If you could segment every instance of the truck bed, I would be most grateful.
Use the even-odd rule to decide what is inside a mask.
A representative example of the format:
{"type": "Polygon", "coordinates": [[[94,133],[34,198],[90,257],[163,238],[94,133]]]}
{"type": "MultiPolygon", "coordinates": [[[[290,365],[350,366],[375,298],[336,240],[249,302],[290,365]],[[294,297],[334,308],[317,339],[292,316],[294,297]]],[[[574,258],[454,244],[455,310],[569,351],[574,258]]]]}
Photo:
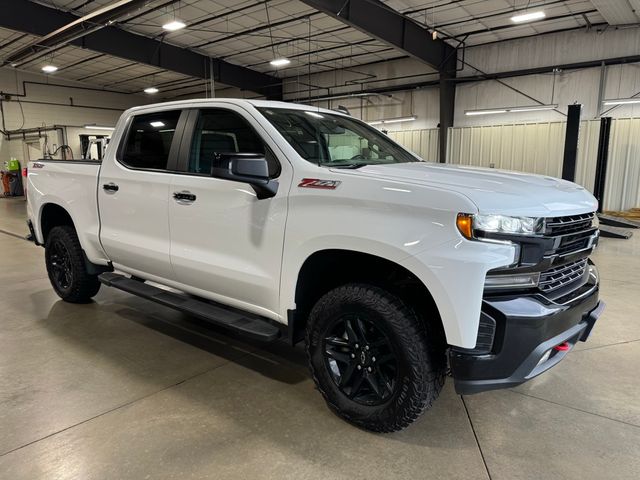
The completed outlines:
{"type": "Polygon", "coordinates": [[[80,242],[88,258],[97,263],[106,258],[99,241],[99,232],[100,228],[97,201],[97,186],[101,162],[96,161],[41,159],[28,163],[28,182],[27,191],[28,209],[33,212],[34,228],[37,241],[43,243],[44,239],[40,220],[44,209],[49,208],[61,207],[67,211],[73,220],[77,231],[80,242]]]}

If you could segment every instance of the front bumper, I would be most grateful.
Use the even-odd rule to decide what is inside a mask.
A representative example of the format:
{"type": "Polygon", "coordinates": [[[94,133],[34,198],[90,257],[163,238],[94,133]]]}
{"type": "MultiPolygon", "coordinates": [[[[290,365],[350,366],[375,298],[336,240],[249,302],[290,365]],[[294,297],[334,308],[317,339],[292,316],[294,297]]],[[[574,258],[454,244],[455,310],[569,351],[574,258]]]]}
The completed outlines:
{"type": "Polygon", "coordinates": [[[594,266],[588,282],[570,296],[564,304],[556,303],[540,294],[517,295],[509,294],[486,296],[483,300],[482,313],[495,321],[493,345],[490,353],[479,354],[470,350],[452,348],[449,352],[449,361],[457,394],[468,394],[516,386],[542,373],[560,362],[578,341],[586,341],[596,321],[604,309],[604,303],[599,300],[598,276],[594,266]]]}

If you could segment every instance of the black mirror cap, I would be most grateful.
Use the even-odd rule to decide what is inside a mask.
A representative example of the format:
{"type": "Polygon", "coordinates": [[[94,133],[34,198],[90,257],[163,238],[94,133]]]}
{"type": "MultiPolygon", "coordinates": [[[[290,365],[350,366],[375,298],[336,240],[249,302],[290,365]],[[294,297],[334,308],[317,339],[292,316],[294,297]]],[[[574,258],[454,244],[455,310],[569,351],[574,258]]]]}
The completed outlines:
{"type": "Polygon", "coordinates": [[[228,154],[216,154],[216,165],[227,165],[227,168],[213,167],[211,171],[212,176],[223,178],[234,181],[243,182],[251,185],[256,193],[258,199],[270,198],[276,195],[278,188],[278,182],[269,178],[269,166],[264,154],[244,153],[232,153],[228,154]]]}
{"type": "Polygon", "coordinates": [[[269,169],[267,160],[263,154],[245,153],[216,153],[214,164],[219,166],[212,168],[212,176],[220,176],[224,169],[228,175],[236,177],[251,177],[256,179],[269,180],[269,169]]]}

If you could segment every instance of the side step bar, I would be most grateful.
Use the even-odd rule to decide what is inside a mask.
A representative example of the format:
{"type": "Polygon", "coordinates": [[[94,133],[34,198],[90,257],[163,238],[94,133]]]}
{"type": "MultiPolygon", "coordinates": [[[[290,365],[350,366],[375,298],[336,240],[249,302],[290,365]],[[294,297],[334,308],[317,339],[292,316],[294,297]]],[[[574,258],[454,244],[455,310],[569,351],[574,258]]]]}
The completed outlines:
{"type": "Polygon", "coordinates": [[[98,275],[100,282],[106,286],[113,287],[175,309],[194,316],[218,326],[231,330],[260,341],[269,342],[277,340],[281,334],[280,329],[262,317],[209,302],[192,298],[185,295],[173,293],[124,276],[110,272],[98,275]]]}

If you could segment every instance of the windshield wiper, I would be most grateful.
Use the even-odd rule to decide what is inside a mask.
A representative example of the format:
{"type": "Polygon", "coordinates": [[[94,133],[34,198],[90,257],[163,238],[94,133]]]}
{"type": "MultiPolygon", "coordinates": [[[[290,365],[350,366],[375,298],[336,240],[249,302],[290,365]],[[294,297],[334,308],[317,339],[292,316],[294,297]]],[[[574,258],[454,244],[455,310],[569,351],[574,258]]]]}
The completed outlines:
{"type": "Polygon", "coordinates": [[[366,163],[359,163],[343,164],[339,164],[328,162],[326,162],[321,164],[321,166],[349,169],[357,169],[365,166],[369,164],[366,163]]]}

